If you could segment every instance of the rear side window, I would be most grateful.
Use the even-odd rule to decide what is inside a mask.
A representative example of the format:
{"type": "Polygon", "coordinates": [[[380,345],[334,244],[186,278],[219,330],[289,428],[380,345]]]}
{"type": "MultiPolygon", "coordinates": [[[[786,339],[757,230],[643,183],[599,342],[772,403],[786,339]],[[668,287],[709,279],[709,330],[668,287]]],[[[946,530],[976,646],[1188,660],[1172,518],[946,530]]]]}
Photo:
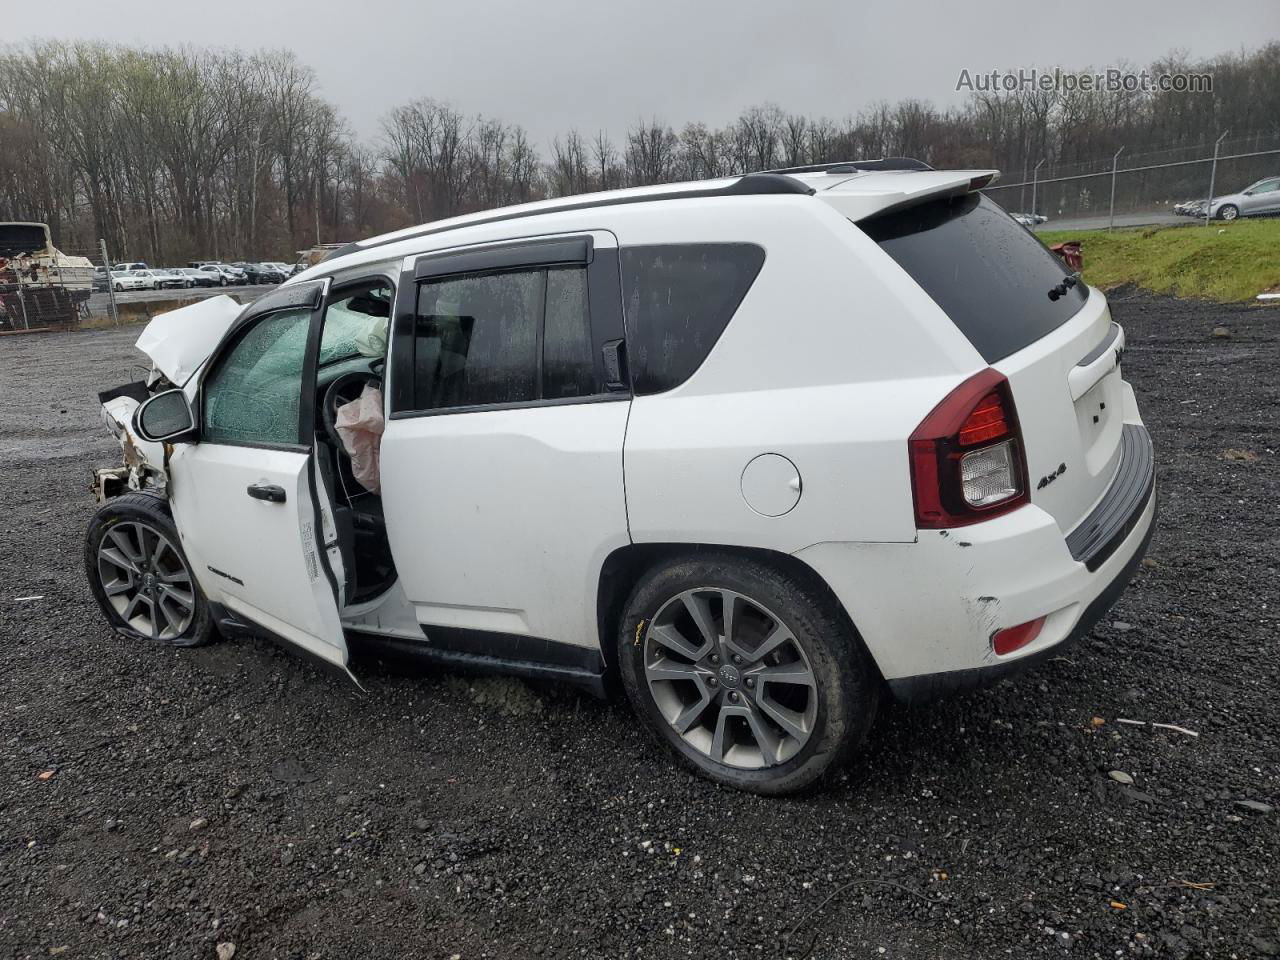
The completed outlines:
{"type": "Polygon", "coordinates": [[[670,390],[685,382],[706,359],[759,273],[765,258],[765,249],[750,243],[629,246],[621,249],[621,272],[627,330],[628,357],[635,394],[652,394],[670,390]]]}
{"type": "Polygon", "coordinates": [[[862,221],[857,224],[871,238],[931,296],[989,364],[994,363],[1030,345],[1070,319],[1087,300],[1087,287],[1081,282],[1055,300],[1048,295],[1069,273],[1062,261],[990,199],[974,193],[932,201],[862,221]]]}
{"type": "Polygon", "coordinates": [[[526,272],[458,277],[420,285],[415,336],[415,408],[421,410],[530,401],[538,397],[537,333],[544,299],[544,272],[526,272]]]}
{"type": "Polygon", "coordinates": [[[555,267],[452,277],[420,283],[413,346],[413,411],[570,399],[600,393],[594,365],[586,267],[555,267]]]}

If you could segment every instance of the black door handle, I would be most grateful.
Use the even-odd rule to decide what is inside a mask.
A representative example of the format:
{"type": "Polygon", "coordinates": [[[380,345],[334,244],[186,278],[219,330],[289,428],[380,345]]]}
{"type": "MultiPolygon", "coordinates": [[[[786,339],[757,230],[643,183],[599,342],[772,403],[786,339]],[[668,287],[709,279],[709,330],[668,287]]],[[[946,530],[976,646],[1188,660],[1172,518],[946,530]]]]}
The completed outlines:
{"type": "Polygon", "coordinates": [[[624,391],[629,389],[628,376],[626,366],[626,358],[625,341],[621,339],[605,342],[602,348],[602,359],[605,373],[606,389],[610,391],[624,391]]]}
{"type": "Polygon", "coordinates": [[[286,493],[283,487],[274,484],[256,483],[247,486],[247,492],[250,497],[268,502],[281,503],[286,502],[286,493]]]}

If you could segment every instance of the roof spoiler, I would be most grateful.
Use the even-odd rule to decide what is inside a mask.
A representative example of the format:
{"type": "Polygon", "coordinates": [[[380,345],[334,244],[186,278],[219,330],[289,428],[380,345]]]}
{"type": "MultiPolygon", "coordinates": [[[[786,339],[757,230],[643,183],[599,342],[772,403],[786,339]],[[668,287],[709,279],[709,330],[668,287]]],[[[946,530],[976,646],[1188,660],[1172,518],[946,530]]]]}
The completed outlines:
{"type": "Polygon", "coordinates": [[[878,159],[842,161],[774,169],[763,172],[778,174],[799,174],[810,173],[849,174],[861,172],[908,171],[930,171],[932,167],[917,159],[905,157],[890,157],[878,159]]]}
{"type": "Polygon", "coordinates": [[[817,196],[834,207],[843,215],[854,222],[931,200],[974,193],[987,188],[998,179],[999,171],[991,169],[931,171],[910,177],[859,177],[839,182],[830,189],[818,192],[817,196]]]}

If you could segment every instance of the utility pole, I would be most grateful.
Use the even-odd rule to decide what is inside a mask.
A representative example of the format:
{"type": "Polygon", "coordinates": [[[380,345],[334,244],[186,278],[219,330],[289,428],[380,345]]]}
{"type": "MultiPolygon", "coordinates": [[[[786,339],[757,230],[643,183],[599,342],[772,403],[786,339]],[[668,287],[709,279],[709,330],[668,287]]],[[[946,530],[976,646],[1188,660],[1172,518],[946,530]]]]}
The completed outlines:
{"type": "Polygon", "coordinates": [[[1118,159],[1125,148],[1123,145],[1113,156],[1113,163],[1111,183],[1110,210],[1108,232],[1112,230],[1114,226],[1114,210],[1116,181],[1116,177],[1118,166],[1118,159]]]}
{"type": "Polygon", "coordinates": [[[1212,217],[1212,213],[1211,209],[1215,185],[1216,175],[1216,167],[1218,159],[1220,145],[1229,133],[1229,128],[1215,141],[1213,158],[1211,168],[1211,176],[1208,196],[1205,209],[1205,226],[1208,226],[1212,217]]]}

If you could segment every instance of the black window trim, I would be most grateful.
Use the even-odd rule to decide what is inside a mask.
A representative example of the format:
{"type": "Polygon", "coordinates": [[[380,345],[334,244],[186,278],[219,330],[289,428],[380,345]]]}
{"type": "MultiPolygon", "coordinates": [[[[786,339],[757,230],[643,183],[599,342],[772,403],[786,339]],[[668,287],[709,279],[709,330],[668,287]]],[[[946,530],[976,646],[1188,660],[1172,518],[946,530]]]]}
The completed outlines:
{"type": "Polygon", "coordinates": [[[424,255],[415,261],[415,280],[419,282],[437,280],[453,276],[515,271],[522,269],[537,269],[560,265],[589,265],[593,260],[594,238],[589,235],[573,237],[526,241],[483,248],[424,255]]]}
{"type": "MultiPolygon", "coordinates": [[[[389,420],[401,420],[436,416],[632,400],[629,376],[627,390],[607,390],[603,367],[602,345],[625,337],[622,309],[619,247],[603,247],[597,252],[593,235],[586,233],[574,236],[508,241],[481,249],[437,252],[416,257],[396,288],[387,372],[390,383],[389,420]],[[584,266],[587,274],[588,318],[592,342],[594,371],[600,392],[582,396],[547,398],[417,409],[414,399],[414,334],[420,285],[453,277],[538,271],[573,265],[584,266]]],[[[546,304],[546,279],[544,275],[542,306],[536,337],[538,392],[542,391],[543,350],[546,304]]]]}

